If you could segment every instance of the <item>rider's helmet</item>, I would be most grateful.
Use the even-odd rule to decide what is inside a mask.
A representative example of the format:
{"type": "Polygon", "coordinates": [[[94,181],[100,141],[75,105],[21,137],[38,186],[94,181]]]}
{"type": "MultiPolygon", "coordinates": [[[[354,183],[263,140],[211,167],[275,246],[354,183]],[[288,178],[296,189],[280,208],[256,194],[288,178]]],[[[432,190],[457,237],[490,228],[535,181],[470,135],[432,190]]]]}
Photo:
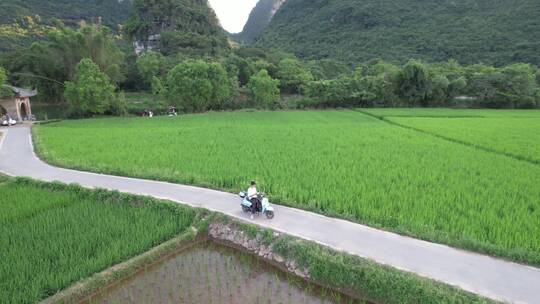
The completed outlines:
{"type": "Polygon", "coordinates": [[[256,185],[256,181],[254,180],[253,179],[250,183],[251,186],[255,186],[256,185]]]}

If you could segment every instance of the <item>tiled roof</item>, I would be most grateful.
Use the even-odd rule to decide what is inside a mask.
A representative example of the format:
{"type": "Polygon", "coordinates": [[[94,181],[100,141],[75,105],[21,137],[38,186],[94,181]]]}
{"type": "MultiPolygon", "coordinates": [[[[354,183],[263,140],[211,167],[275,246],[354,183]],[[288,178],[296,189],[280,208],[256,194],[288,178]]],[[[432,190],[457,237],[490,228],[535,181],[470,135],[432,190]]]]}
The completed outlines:
{"type": "Polygon", "coordinates": [[[29,90],[12,86],[8,85],[2,85],[2,87],[10,89],[16,97],[20,97],[23,98],[28,97],[32,97],[37,95],[37,90],[29,90]]]}

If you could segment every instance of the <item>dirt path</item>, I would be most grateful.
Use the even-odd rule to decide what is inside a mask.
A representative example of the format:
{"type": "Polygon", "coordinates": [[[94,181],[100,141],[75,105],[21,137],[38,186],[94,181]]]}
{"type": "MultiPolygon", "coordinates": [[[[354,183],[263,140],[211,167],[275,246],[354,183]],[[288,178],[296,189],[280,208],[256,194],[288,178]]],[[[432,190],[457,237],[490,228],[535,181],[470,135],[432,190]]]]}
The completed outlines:
{"type": "Polygon", "coordinates": [[[515,303],[540,303],[540,269],[505,261],[498,259],[394,234],[347,221],[327,217],[313,213],[282,206],[276,206],[276,217],[272,220],[257,218],[252,221],[240,210],[240,200],[236,195],[207,189],[162,182],[97,174],[57,168],[44,163],[35,156],[31,140],[30,129],[26,126],[10,127],[8,133],[0,127],[0,132],[4,132],[3,145],[0,138],[0,172],[14,176],[22,176],[47,181],[58,181],[66,183],[76,183],[89,188],[97,187],[129,193],[151,196],[197,207],[201,207],[220,212],[242,220],[312,241],[384,264],[456,286],[468,291],[497,300],[515,303]]]}

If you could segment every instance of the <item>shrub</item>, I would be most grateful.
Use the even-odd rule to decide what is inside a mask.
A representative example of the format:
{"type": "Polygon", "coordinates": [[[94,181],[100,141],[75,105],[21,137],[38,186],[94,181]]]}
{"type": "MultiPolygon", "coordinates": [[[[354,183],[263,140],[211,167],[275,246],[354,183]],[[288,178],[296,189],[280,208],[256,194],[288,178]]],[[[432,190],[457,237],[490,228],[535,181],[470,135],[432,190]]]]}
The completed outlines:
{"type": "Polygon", "coordinates": [[[148,84],[153,84],[153,77],[158,76],[161,70],[161,68],[164,62],[164,59],[162,55],[158,53],[150,51],[144,54],[137,59],[136,63],[137,69],[144,81],[148,84]]]}
{"type": "Polygon", "coordinates": [[[164,87],[162,82],[160,78],[156,76],[153,76],[151,86],[153,96],[154,95],[165,95],[166,93],[165,87],[164,87]]]}
{"type": "Polygon", "coordinates": [[[250,90],[251,95],[253,99],[258,105],[263,106],[271,106],[279,97],[280,92],[279,89],[279,80],[275,80],[270,77],[267,71],[264,69],[255,75],[251,77],[247,86],[250,90]]]}
{"type": "Polygon", "coordinates": [[[126,115],[128,111],[127,109],[127,105],[126,98],[124,92],[121,92],[114,97],[116,98],[112,98],[109,104],[109,107],[108,112],[112,115],[118,116],[122,116],[126,115]]]}
{"type": "Polygon", "coordinates": [[[7,78],[7,74],[4,68],[0,67],[0,86],[3,85],[7,78]]]}
{"type": "Polygon", "coordinates": [[[188,60],[179,64],[168,73],[167,80],[167,93],[172,103],[187,112],[202,112],[211,109],[216,110],[224,108],[226,102],[230,101],[233,92],[231,84],[226,71],[219,63],[207,63],[201,60],[188,60]]]}
{"type": "Polygon", "coordinates": [[[277,73],[279,78],[281,82],[281,88],[283,92],[295,94],[296,93],[300,93],[305,85],[309,82],[313,80],[313,76],[310,71],[304,68],[301,62],[295,59],[286,58],[279,62],[277,73]]]}
{"type": "Polygon", "coordinates": [[[103,114],[114,97],[114,93],[115,89],[107,75],[100,71],[99,67],[90,59],[85,58],[77,65],[73,82],[69,81],[65,83],[66,88],[64,94],[66,98],[77,112],[84,114],[103,114]]]}

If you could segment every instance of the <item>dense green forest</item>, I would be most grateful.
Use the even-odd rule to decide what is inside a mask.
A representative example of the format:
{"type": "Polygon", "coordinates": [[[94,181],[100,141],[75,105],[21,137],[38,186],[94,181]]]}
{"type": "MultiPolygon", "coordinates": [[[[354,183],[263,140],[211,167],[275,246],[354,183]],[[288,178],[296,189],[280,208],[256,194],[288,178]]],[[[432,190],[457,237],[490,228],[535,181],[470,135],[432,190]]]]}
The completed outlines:
{"type": "Polygon", "coordinates": [[[114,29],[126,20],[131,11],[131,0],[49,0],[45,1],[41,0],[2,0],[0,4],[0,24],[10,24],[17,21],[26,16],[39,16],[42,22],[49,23],[54,18],[61,19],[65,23],[72,26],[81,20],[92,21],[96,21],[99,16],[104,24],[114,29]]]}
{"type": "Polygon", "coordinates": [[[255,41],[263,32],[269,24],[271,20],[276,12],[285,1],[286,0],[260,0],[252,11],[241,33],[235,34],[232,35],[233,39],[240,42],[251,43],[255,41]]]}
{"type": "Polygon", "coordinates": [[[134,13],[126,23],[125,31],[135,40],[147,42],[150,36],[160,35],[157,46],[163,55],[173,55],[179,53],[195,55],[205,54],[212,56],[216,56],[229,48],[227,37],[224,30],[220,26],[217,18],[214,12],[210,7],[207,0],[163,0],[159,1],[149,0],[134,0],[134,13]]]}
{"type": "Polygon", "coordinates": [[[474,0],[437,1],[427,0],[288,0],[276,14],[257,45],[264,48],[275,48],[294,53],[300,57],[309,59],[332,58],[351,63],[365,62],[372,59],[378,58],[402,64],[411,58],[432,62],[438,62],[454,59],[463,64],[483,63],[499,66],[515,62],[540,63],[540,2],[536,0],[474,0]]]}
{"type": "Polygon", "coordinates": [[[58,19],[69,26],[76,26],[82,20],[93,23],[100,22],[115,31],[119,30],[121,25],[131,13],[131,0],[50,0],[46,1],[38,0],[2,0],[0,3],[0,52],[12,50],[30,45],[34,41],[41,39],[44,35],[46,30],[53,24],[54,19],[58,19]]]}
{"type": "MultiPolygon", "coordinates": [[[[525,63],[511,63],[498,66],[480,63],[480,59],[464,66],[457,60],[437,61],[415,59],[422,56],[413,55],[396,60],[371,59],[358,62],[329,58],[309,59],[273,48],[262,48],[249,46],[231,47],[213,11],[206,0],[134,0],[132,14],[119,33],[102,23],[83,23],[75,27],[56,21],[40,24],[28,16],[25,20],[41,36],[30,46],[0,53],[0,64],[7,72],[7,82],[17,86],[37,88],[40,94],[33,100],[51,103],[70,104],[70,116],[141,114],[148,111],[164,114],[171,105],[184,112],[202,112],[210,110],[231,110],[245,108],[292,109],[335,107],[453,106],[466,107],[513,108],[540,108],[540,71],[536,65],[525,63]],[[143,100],[128,100],[123,92],[131,92],[145,96],[143,100]],[[148,43],[146,50],[135,51],[132,41],[148,43]]],[[[331,50],[343,54],[367,56],[363,51],[336,44],[331,50]]],[[[371,46],[370,52],[394,52],[391,47],[371,46]]],[[[289,0],[275,18],[288,14],[287,4],[295,5],[299,0],[289,0]]],[[[322,5],[311,13],[323,11],[329,1],[317,1],[322,5]]],[[[325,36],[322,43],[332,39],[325,36]]]]}

